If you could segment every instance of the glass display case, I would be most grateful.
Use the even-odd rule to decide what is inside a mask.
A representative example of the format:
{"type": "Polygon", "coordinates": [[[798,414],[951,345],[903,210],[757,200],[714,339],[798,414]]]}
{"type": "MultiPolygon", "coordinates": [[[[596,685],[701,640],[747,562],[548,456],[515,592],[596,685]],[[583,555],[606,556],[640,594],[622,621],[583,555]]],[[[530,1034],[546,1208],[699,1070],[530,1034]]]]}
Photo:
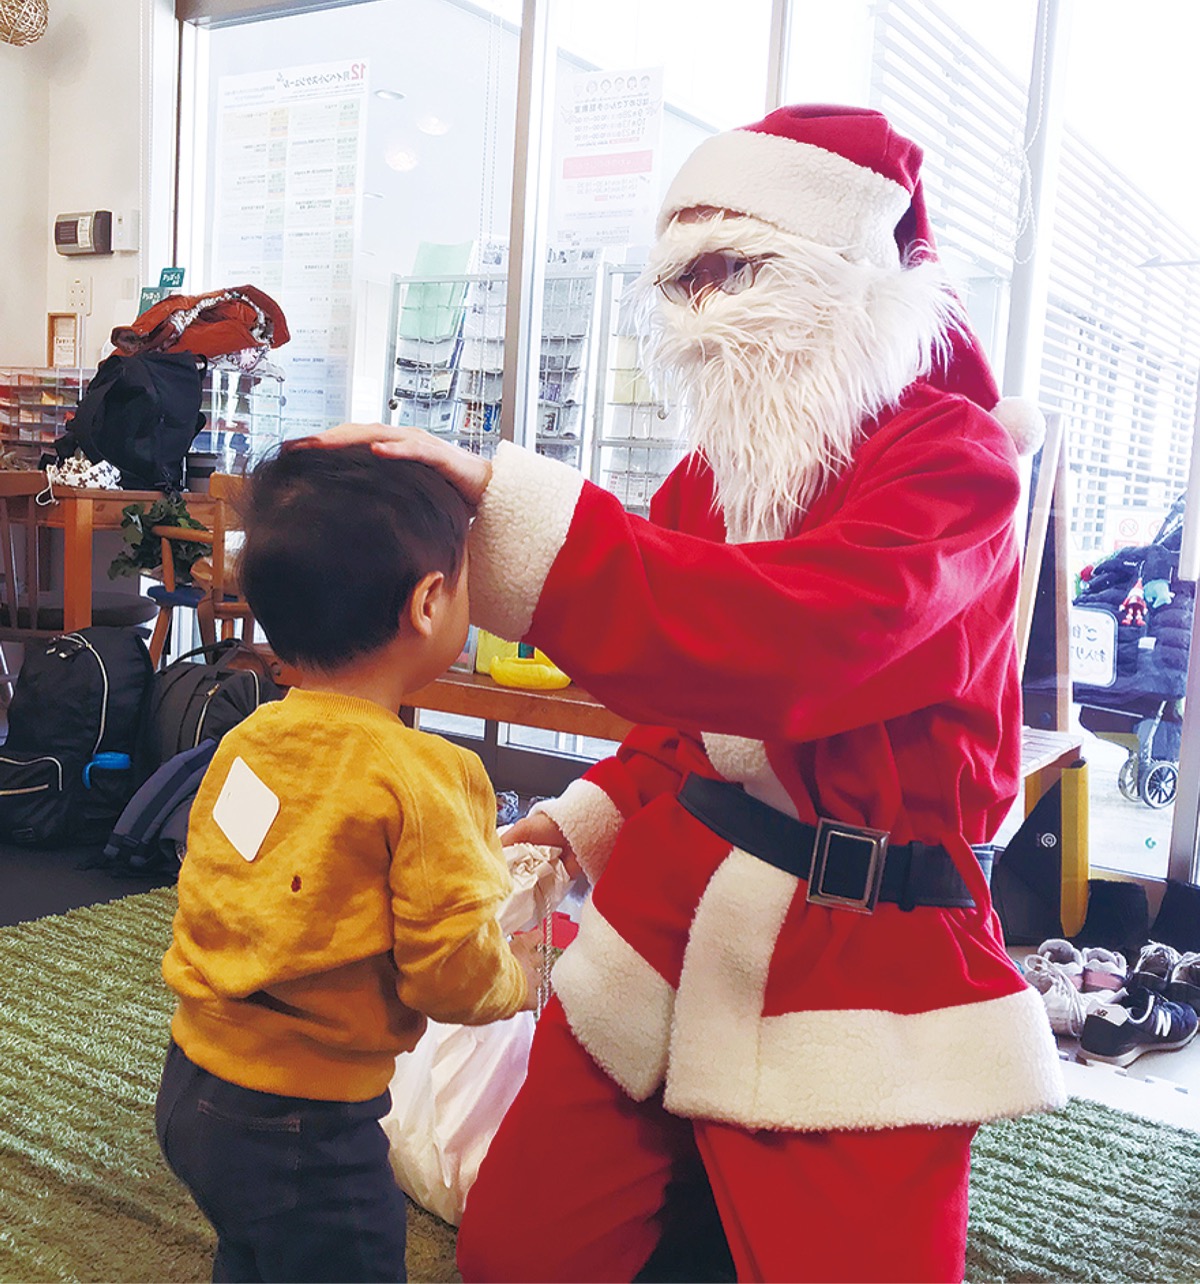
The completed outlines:
{"type": "MultiPolygon", "coordinates": [[[[507,278],[501,273],[475,273],[449,276],[394,278],[391,335],[384,384],[388,390],[383,414],[387,422],[418,427],[447,436],[474,452],[490,456],[499,438],[503,374],[507,278]]],[[[594,269],[548,267],[543,302],[536,446],[539,452],[581,468],[582,464],[587,353],[596,291],[594,269]]]]}
{"type": "Polygon", "coordinates": [[[265,370],[247,372],[213,363],[206,374],[202,388],[201,411],[207,421],[192,443],[192,453],[212,454],[213,471],[240,474],[263,456],[278,447],[284,439],[283,409],[285,402],[282,374],[265,370]]]}
{"type": "Polygon", "coordinates": [[[601,295],[597,367],[602,375],[596,380],[591,479],[614,493],[628,510],[645,516],[651,496],[685,453],[677,408],[666,409],[656,400],[638,359],[638,340],[627,291],[642,269],[637,266],[606,264],[601,295]]]}

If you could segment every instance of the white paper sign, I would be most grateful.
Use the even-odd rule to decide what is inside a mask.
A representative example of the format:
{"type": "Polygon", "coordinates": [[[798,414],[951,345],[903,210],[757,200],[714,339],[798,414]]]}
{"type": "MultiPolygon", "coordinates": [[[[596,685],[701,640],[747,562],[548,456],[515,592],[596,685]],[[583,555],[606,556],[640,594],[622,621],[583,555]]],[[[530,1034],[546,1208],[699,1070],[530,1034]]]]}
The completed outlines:
{"type": "Polygon", "coordinates": [[[244,859],[249,862],[255,859],[280,808],[280,800],[240,756],[234,760],[213,810],[213,819],[226,837],[244,859]]]}
{"type": "Polygon", "coordinates": [[[663,111],[662,67],[631,70],[584,72],[560,79],[554,145],[552,243],[557,247],[650,244],[661,195],[659,173],[663,111]]]}
{"type": "Polygon", "coordinates": [[[279,302],[288,320],[291,341],[270,357],[286,374],[286,435],[313,433],[344,420],[348,415],[353,321],[353,266],[359,232],[359,197],[364,157],[368,63],[360,60],[299,66],[220,77],[217,102],[212,261],[209,278],[218,283],[252,282],[279,302]]]}
{"type": "Polygon", "coordinates": [[[1069,610],[1070,645],[1069,667],[1072,681],[1098,687],[1111,686],[1115,679],[1116,619],[1109,610],[1093,607],[1071,606],[1069,610]]]}

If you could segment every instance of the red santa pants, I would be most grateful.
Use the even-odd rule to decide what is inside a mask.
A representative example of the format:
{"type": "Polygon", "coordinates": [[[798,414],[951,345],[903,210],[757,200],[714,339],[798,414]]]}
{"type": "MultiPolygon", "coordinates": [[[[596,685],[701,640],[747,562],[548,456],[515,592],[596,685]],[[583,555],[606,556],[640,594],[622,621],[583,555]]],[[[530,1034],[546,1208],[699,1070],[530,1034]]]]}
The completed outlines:
{"type": "Polygon", "coordinates": [[[970,1144],[975,1126],[909,1127],[881,1131],[812,1133],[751,1132],[711,1121],[678,1119],[664,1111],[657,1096],[642,1104],[629,1099],[577,1043],[556,1000],[540,1017],[526,1081],[491,1145],[469,1198],[458,1239],[458,1265],[465,1281],[631,1281],[657,1244],[666,1183],[702,1159],[741,1280],[810,1281],[960,1281],[964,1270],[970,1144]]]}

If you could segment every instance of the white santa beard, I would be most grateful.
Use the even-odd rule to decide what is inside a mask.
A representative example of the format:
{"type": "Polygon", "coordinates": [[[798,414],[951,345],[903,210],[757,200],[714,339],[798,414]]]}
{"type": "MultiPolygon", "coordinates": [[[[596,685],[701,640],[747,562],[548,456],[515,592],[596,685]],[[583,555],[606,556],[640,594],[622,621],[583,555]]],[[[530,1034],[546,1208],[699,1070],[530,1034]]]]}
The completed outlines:
{"type": "Polygon", "coordinates": [[[712,292],[699,308],[658,299],[643,329],[643,362],[659,393],[685,408],[689,445],[707,458],[716,482],[716,498],[731,544],[781,538],[850,459],[864,424],[891,404],[941,355],[960,313],[939,266],[932,260],[901,272],[848,261],[834,251],[786,234],[755,219],[741,218],[669,226],[639,283],[644,308],[652,301],[653,283],[707,250],[733,247],[748,255],[776,255],[761,267],[754,287],[735,296],[712,292]]]}

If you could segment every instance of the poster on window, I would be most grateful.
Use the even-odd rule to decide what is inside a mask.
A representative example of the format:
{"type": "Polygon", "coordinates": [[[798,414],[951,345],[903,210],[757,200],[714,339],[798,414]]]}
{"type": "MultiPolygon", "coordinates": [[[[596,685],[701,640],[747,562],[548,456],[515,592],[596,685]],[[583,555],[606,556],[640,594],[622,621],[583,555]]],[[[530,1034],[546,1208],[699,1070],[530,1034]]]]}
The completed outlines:
{"type": "Polygon", "coordinates": [[[281,305],[291,334],[289,343],[271,355],[284,374],[284,429],[287,436],[303,436],[348,419],[351,363],[353,266],[358,230],[357,215],[365,129],[367,62],[359,60],[301,66],[219,78],[212,260],[212,288],[250,284],[261,288],[281,305]]]}
{"type": "Polygon", "coordinates": [[[586,72],[560,77],[555,127],[552,193],[551,247],[562,252],[578,247],[649,245],[660,196],[661,131],[663,115],[662,68],[586,72]]]}

